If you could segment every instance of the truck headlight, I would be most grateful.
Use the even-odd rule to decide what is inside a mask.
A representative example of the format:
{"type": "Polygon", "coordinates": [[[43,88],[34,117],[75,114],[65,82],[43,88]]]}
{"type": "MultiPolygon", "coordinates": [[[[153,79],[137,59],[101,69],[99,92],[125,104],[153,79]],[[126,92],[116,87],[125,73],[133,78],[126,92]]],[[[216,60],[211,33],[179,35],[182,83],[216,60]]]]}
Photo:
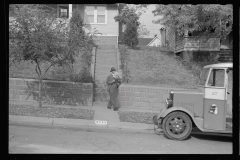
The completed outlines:
{"type": "Polygon", "coordinates": [[[166,101],[166,107],[167,109],[173,106],[173,103],[171,99],[167,98],[166,97],[165,103],[166,101]]]}

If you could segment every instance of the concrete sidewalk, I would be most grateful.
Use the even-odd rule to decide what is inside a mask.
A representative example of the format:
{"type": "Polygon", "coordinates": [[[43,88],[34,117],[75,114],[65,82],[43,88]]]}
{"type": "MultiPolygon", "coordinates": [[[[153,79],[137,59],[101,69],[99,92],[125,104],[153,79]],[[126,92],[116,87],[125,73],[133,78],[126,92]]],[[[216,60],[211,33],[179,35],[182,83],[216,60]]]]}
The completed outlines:
{"type": "MultiPolygon", "coordinates": [[[[154,132],[153,128],[155,128],[153,124],[136,123],[124,122],[120,122],[118,111],[115,111],[113,109],[109,109],[105,106],[101,105],[103,106],[78,106],[78,108],[90,109],[95,111],[93,120],[76,119],[60,118],[35,117],[25,116],[19,116],[9,115],[9,122],[20,123],[42,124],[52,126],[57,126],[62,125],[60,126],[81,127],[95,127],[105,129],[129,129],[137,131],[154,132]]],[[[150,109],[146,108],[120,107],[119,111],[126,111],[147,112],[151,112],[158,113],[160,109],[153,109],[155,108],[150,109]]],[[[10,101],[9,104],[27,104],[36,106],[39,103],[33,102],[32,102],[10,101]]],[[[75,108],[75,106],[56,106],[56,105],[52,107],[73,108],[75,108]]],[[[52,105],[47,105],[50,106],[52,105]]]]}

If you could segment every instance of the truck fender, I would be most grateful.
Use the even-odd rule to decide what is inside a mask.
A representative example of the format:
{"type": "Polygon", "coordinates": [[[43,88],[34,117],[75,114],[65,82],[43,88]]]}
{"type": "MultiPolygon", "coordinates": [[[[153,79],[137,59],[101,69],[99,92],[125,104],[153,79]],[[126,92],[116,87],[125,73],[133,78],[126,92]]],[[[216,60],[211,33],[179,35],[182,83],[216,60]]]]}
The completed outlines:
{"type": "Polygon", "coordinates": [[[190,116],[190,117],[197,127],[202,131],[204,131],[204,129],[195,121],[194,116],[191,112],[186,109],[182,107],[171,107],[171,108],[164,110],[166,111],[162,110],[164,111],[162,112],[158,115],[157,119],[162,118],[163,118],[172,112],[177,111],[181,111],[185,113],[190,116]]]}

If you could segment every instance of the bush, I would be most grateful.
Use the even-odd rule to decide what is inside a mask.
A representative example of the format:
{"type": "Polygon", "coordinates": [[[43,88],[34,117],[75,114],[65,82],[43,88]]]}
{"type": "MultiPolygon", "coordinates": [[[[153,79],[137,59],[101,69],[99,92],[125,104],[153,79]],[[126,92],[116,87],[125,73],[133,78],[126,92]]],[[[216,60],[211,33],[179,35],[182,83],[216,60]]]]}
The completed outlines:
{"type": "Polygon", "coordinates": [[[132,48],[133,48],[138,45],[138,31],[137,33],[138,28],[137,24],[134,21],[130,20],[128,22],[127,20],[126,27],[126,28],[123,34],[123,43],[128,46],[132,48]]]}
{"type": "Polygon", "coordinates": [[[120,68],[122,71],[122,80],[123,84],[124,82],[128,83],[130,78],[130,72],[128,68],[129,55],[128,48],[127,46],[123,45],[119,45],[120,58],[121,64],[120,68]]]}

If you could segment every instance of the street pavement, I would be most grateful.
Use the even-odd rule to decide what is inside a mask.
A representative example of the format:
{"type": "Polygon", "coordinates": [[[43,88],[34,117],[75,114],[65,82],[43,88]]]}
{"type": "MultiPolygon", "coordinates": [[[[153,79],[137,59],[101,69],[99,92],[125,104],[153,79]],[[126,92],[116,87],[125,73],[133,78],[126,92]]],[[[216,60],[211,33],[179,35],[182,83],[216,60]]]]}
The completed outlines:
{"type": "MultiPolygon", "coordinates": [[[[76,127],[82,126],[85,127],[95,127],[103,129],[125,129],[130,130],[128,129],[139,131],[153,131],[155,125],[151,124],[137,123],[124,122],[120,122],[120,120],[117,112],[112,109],[107,109],[106,105],[95,105],[93,106],[80,106],[80,108],[86,109],[90,109],[95,111],[93,120],[76,119],[62,118],[55,118],[39,117],[23,116],[9,115],[9,122],[24,123],[32,123],[48,125],[55,126],[60,126],[58,125],[76,127]]],[[[126,107],[122,107],[118,110],[121,111],[128,111],[147,112],[151,112],[158,113],[160,109],[152,108],[146,108],[126,107]]],[[[38,105],[38,103],[34,102],[11,101],[10,101],[11,104],[25,104],[38,105]]],[[[64,106],[60,105],[62,106],[54,106],[57,107],[64,107],[68,108],[74,106],[64,106]]],[[[162,107],[164,106],[160,106],[160,108],[162,107]]]]}
{"type": "Polygon", "coordinates": [[[232,154],[232,137],[192,134],[187,141],[175,141],[165,138],[163,132],[158,135],[153,132],[155,131],[147,132],[137,132],[134,130],[128,130],[100,129],[95,127],[87,128],[81,126],[77,127],[63,126],[48,126],[40,124],[31,124],[21,123],[23,124],[9,122],[9,143],[8,148],[10,154],[32,153],[75,154],[159,154],[174,154],[232,154]]]}
{"type": "MultiPolygon", "coordinates": [[[[115,154],[140,154],[144,153],[151,154],[184,154],[188,153],[199,154],[232,154],[232,149],[231,138],[215,136],[211,138],[211,135],[206,136],[194,131],[189,141],[182,142],[169,140],[163,136],[163,131],[160,131],[160,135],[154,134],[154,125],[150,124],[138,123],[120,122],[117,111],[113,111],[102,105],[95,105],[93,106],[81,106],[81,108],[91,109],[95,111],[94,119],[92,120],[61,118],[53,118],[9,115],[9,152],[12,153],[85,153],[102,154],[106,153],[115,154]]],[[[158,113],[159,111],[155,109],[140,109],[123,107],[118,110],[121,111],[127,111],[150,112],[158,113]]],[[[26,104],[26,102],[20,102],[14,101],[9,103],[22,104],[26,104]]],[[[69,108],[71,106],[54,106],[57,107],[65,107],[69,108]]],[[[38,105],[37,103],[33,104],[31,105],[38,105]]]]}

